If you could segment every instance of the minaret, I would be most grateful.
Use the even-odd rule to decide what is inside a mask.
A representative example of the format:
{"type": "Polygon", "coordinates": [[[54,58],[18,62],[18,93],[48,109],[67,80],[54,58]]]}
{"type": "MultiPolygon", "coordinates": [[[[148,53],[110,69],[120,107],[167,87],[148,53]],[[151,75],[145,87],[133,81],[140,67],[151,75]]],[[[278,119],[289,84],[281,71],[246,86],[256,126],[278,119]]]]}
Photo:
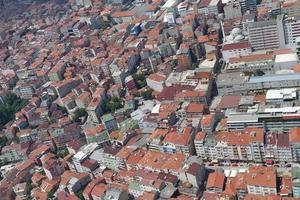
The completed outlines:
{"type": "Polygon", "coordinates": [[[223,36],[223,43],[226,43],[226,37],[224,29],[223,22],[224,21],[220,20],[220,23],[223,36]]]}

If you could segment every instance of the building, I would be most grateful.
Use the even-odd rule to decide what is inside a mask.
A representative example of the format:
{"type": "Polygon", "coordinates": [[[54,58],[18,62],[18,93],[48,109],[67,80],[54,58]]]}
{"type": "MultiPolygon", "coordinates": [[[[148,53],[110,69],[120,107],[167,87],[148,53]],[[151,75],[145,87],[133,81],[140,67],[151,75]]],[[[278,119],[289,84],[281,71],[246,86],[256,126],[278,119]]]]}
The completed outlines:
{"type": "Polygon", "coordinates": [[[106,146],[110,144],[110,137],[108,132],[105,128],[103,124],[100,124],[95,127],[87,128],[84,129],[84,133],[86,138],[87,144],[94,143],[96,143],[101,146],[101,147],[106,146]]]}
{"type": "Polygon", "coordinates": [[[90,157],[92,159],[98,162],[100,164],[98,165],[103,165],[110,169],[117,171],[123,166],[123,161],[117,157],[117,153],[121,150],[121,147],[120,146],[112,145],[113,146],[108,146],[101,149],[98,149],[93,152],[90,157]]]}
{"type": "Polygon", "coordinates": [[[101,108],[101,105],[102,99],[98,97],[94,97],[96,98],[93,98],[86,109],[87,112],[92,121],[96,123],[100,123],[100,116],[101,116],[103,112],[101,108]]]}
{"type": "Polygon", "coordinates": [[[239,0],[240,5],[241,7],[242,13],[243,13],[247,12],[245,11],[256,12],[257,8],[257,0],[239,0]]]}
{"type": "Polygon", "coordinates": [[[246,178],[248,194],[259,195],[267,196],[270,195],[277,195],[277,190],[276,173],[276,169],[273,167],[253,166],[254,167],[251,166],[245,178],[246,178]]]}
{"type": "Polygon", "coordinates": [[[238,0],[233,0],[235,1],[230,1],[226,3],[226,4],[223,8],[224,10],[225,18],[228,19],[240,17],[242,17],[242,11],[241,6],[238,0]]]}
{"type": "Polygon", "coordinates": [[[292,150],[289,141],[289,134],[287,133],[268,133],[267,135],[266,133],[265,150],[265,158],[267,162],[286,162],[290,163],[293,162],[292,150]]]}
{"type": "Polygon", "coordinates": [[[15,185],[13,188],[14,193],[16,194],[17,198],[25,200],[29,195],[29,193],[28,195],[29,190],[28,186],[26,182],[22,183],[20,183],[15,185]]]}
{"type": "Polygon", "coordinates": [[[286,70],[292,70],[294,65],[298,64],[298,58],[297,54],[292,52],[293,53],[288,53],[276,55],[274,65],[274,69],[275,71],[286,70]]]}
{"type": "Polygon", "coordinates": [[[293,127],[295,128],[291,128],[289,134],[290,132],[290,135],[289,140],[291,148],[292,148],[293,160],[295,162],[299,161],[300,159],[300,129],[299,127],[293,127]]]}
{"type": "Polygon", "coordinates": [[[298,166],[292,168],[292,178],[291,176],[292,181],[292,185],[293,197],[296,198],[300,198],[300,167],[298,166]]]}
{"type": "Polygon", "coordinates": [[[155,91],[160,92],[162,91],[165,86],[166,75],[165,77],[164,75],[158,73],[154,73],[150,75],[146,78],[146,80],[148,87],[149,87],[155,91]]]}
{"type": "Polygon", "coordinates": [[[177,14],[175,9],[173,8],[168,8],[166,13],[165,15],[165,19],[169,25],[173,25],[176,24],[176,16],[177,14]]]}
{"type": "Polygon", "coordinates": [[[202,14],[208,15],[212,14],[213,15],[218,15],[221,10],[222,6],[222,1],[220,0],[203,0],[205,1],[200,1],[199,5],[198,6],[198,12],[202,14]]]}
{"type": "Polygon", "coordinates": [[[225,184],[225,180],[226,178],[224,173],[218,172],[214,172],[210,174],[209,174],[206,186],[206,190],[209,192],[217,193],[221,193],[224,189],[225,184]]]}
{"type": "Polygon", "coordinates": [[[269,71],[273,71],[274,59],[273,55],[267,54],[252,54],[254,55],[249,55],[236,57],[232,57],[226,62],[225,69],[228,72],[234,72],[238,71],[243,72],[255,72],[256,70],[269,71]]]}
{"type": "Polygon", "coordinates": [[[92,0],[76,0],[76,5],[78,6],[82,6],[87,8],[92,6],[92,0]]]}
{"type": "Polygon", "coordinates": [[[285,46],[285,41],[283,25],[283,16],[279,15],[276,20],[272,20],[260,21],[249,23],[248,30],[249,41],[251,45],[251,46],[255,51],[262,50],[268,50],[273,49],[284,48],[285,46]],[[273,31],[276,30],[278,31],[273,31]]]}
{"type": "Polygon", "coordinates": [[[227,61],[228,60],[231,58],[243,56],[249,56],[250,53],[251,55],[252,50],[251,45],[247,42],[241,42],[239,43],[225,44],[222,49],[222,51],[223,59],[227,61]]]}
{"type": "MultiPolygon", "coordinates": [[[[297,37],[300,37],[300,18],[296,16],[294,17],[286,17],[283,22],[284,24],[284,25],[285,43],[287,47],[294,47],[297,45],[296,42],[297,37]]],[[[300,9],[300,7],[297,8],[300,9]]]]}
{"type": "Polygon", "coordinates": [[[110,114],[106,114],[102,116],[101,119],[102,122],[107,130],[110,131],[116,130],[118,129],[118,125],[116,119],[110,114]]]}
{"type": "Polygon", "coordinates": [[[281,8],[281,12],[284,13],[289,14],[287,15],[291,16],[299,14],[300,10],[300,5],[299,1],[291,0],[290,1],[286,1],[282,3],[281,8]]]}

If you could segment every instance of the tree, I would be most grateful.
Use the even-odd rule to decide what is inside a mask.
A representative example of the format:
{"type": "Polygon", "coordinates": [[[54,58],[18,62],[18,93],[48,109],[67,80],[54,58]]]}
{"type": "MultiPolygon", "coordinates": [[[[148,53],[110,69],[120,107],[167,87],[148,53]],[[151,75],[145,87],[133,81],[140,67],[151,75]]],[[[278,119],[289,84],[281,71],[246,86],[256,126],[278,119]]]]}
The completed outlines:
{"type": "Polygon", "coordinates": [[[0,107],[0,128],[1,130],[3,126],[14,118],[15,113],[19,112],[25,105],[26,107],[27,101],[23,99],[22,99],[15,94],[11,92],[9,92],[5,95],[4,100],[4,104],[1,104],[0,107]]]}
{"type": "Polygon", "coordinates": [[[198,63],[193,63],[187,68],[190,70],[194,70],[198,67],[198,63]]]}
{"type": "Polygon", "coordinates": [[[262,76],[266,74],[262,71],[263,70],[258,69],[256,71],[255,69],[254,75],[257,76],[262,76]]]}
{"type": "Polygon", "coordinates": [[[3,137],[0,137],[0,146],[5,146],[7,141],[7,139],[4,135],[3,137]]]}
{"type": "Polygon", "coordinates": [[[12,142],[16,144],[19,144],[20,142],[19,138],[16,136],[12,138],[12,142]]]}
{"type": "Polygon", "coordinates": [[[84,108],[80,108],[76,110],[74,114],[73,121],[76,122],[80,122],[80,118],[84,117],[85,118],[86,118],[88,114],[86,110],[84,108]]]}
{"type": "Polygon", "coordinates": [[[47,193],[47,199],[51,199],[54,198],[54,193],[55,192],[51,191],[47,193]]]}
{"type": "Polygon", "coordinates": [[[144,74],[142,73],[137,73],[133,75],[133,78],[135,82],[137,85],[138,89],[140,89],[146,86],[147,85],[146,80],[146,78],[144,74]]]}
{"type": "Polygon", "coordinates": [[[107,99],[102,101],[101,107],[103,111],[103,112],[107,113],[108,112],[113,112],[118,109],[122,107],[122,103],[120,99],[116,97],[111,97],[107,99]]]}
{"type": "Polygon", "coordinates": [[[83,190],[80,190],[75,193],[75,194],[80,200],[84,200],[85,199],[83,195],[83,190]]]}
{"type": "Polygon", "coordinates": [[[63,158],[69,154],[69,152],[67,148],[63,148],[59,150],[57,150],[56,155],[61,158],[63,158]]]}
{"type": "Polygon", "coordinates": [[[144,100],[152,100],[153,98],[152,94],[153,90],[148,90],[143,92],[142,91],[141,96],[142,96],[144,100]]]}

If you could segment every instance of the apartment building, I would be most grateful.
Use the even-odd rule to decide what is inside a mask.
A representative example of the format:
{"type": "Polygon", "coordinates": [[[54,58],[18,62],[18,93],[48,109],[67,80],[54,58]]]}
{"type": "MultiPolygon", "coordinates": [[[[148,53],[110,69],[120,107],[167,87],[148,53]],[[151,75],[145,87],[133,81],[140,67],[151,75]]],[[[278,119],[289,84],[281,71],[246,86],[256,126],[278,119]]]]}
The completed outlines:
{"type": "Polygon", "coordinates": [[[238,0],[234,0],[236,1],[230,1],[225,5],[223,9],[224,9],[225,18],[228,19],[236,18],[238,17],[242,17],[242,11],[240,3],[239,4],[238,0]]]}
{"type": "Polygon", "coordinates": [[[266,134],[265,149],[265,157],[267,161],[284,162],[293,162],[292,151],[289,141],[289,134],[285,133],[278,133],[273,132],[266,134]]]}
{"type": "Polygon", "coordinates": [[[106,146],[110,144],[110,137],[108,132],[105,128],[103,124],[99,124],[98,126],[94,127],[86,128],[84,129],[84,133],[86,138],[87,144],[94,143],[96,143],[100,145],[101,147],[106,146]]]}
{"type": "Polygon", "coordinates": [[[256,70],[271,71],[273,67],[274,62],[274,58],[273,55],[267,54],[252,54],[254,55],[249,55],[237,57],[233,57],[229,59],[225,66],[225,71],[228,72],[234,72],[238,71],[243,72],[255,72],[256,70]]]}
{"type": "Polygon", "coordinates": [[[300,198],[300,168],[298,165],[297,167],[293,167],[292,170],[292,185],[293,197],[296,198],[300,198]]]}
{"type": "Polygon", "coordinates": [[[240,5],[241,7],[242,13],[245,13],[247,11],[256,12],[257,0],[239,0],[240,5]]]}
{"type": "MultiPolygon", "coordinates": [[[[289,17],[285,18],[283,24],[284,22],[284,29],[285,39],[285,43],[287,47],[294,47],[297,45],[296,40],[299,36],[300,38],[300,18],[299,16],[297,17],[289,17]]],[[[300,5],[299,7],[299,13],[300,11],[300,5]]]]}
{"type": "Polygon", "coordinates": [[[203,0],[205,1],[200,1],[199,5],[198,6],[198,12],[202,14],[209,15],[209,14],[218,15],[220,10],[221,10],[222,5],[222,1],[220,0],[203,0]]]}
{"type": "Polygon", "coordinates": [[[247,174],[245,178],[246,178],[248,194],[259,195],[265,196],[272,195],[277,195],[277,190],[276,173],[276,169],[273,167],[252,166],[251,166],[249,169],[247,174]]]}
{"type": "Polygon", "coordinates": [[[220,172],[215,172],[210,174],[209,174],[207,182],[206,188],[208,192],[217,193],[219,193],[223,191],[225,183],[225,178],[226,180],[225,174],[220,172]]]}
{"type": "Polygon", "coordinates": [[[255,51],[262,50],[268,50],[272,49],[283,48],[285,45],[284,37],[283,22],[283,16],[279,15],[276,20],[272,20],[260,21],[249,23],[248,30],[249,41],[252,47],[255,51]],[[278,31],[273,31],[276,30],[278,31]]]}
{"type": "Polygon", "coordinates": [[[101,116],[103,112],[101,108],[101,105],[102,99],[98,97],[96,97],[93,99],[92,100],[88,106],[86,110],[88,114],[92,121],[96,123],[100,123],[100,116],[101,116]]]}
{"type": "Polygon", "coordinates": [[[296,162],[300,160],[300,128],[298,127],[293,127],[295,128],[291,128],[289,134],[290,132],[290,136],[289,139],[290,145],[292,149],[292,151],[293,161],[296,162]]]}
{"type": "Polygon", "coordinates": [[[281,11],[282,13],[286,13],[290,16],[295,15],[296,13],[296,15],[300,13],[300,2],[296,0],[291,0],[289,1],[284,1],[281,6],[281,11]]]}
{"type": "Polygon", "coordinates": [[[223,59],[227,61],[228,60],[231,58],[243,56],[246,56],[252,53],[252,49],[250,44],[247,42],[238,42],[240,43],[225,44],[222,49],[222,51],[223,59]]]}

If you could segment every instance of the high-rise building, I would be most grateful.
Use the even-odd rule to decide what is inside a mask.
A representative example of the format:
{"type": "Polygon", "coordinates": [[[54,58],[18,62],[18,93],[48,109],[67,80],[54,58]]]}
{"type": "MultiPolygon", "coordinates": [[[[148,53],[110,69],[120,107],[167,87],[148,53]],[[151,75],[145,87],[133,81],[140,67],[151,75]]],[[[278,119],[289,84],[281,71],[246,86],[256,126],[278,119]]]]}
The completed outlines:
{"type": "Polygon", "coordinates": [[[240,3],[236,0],[234,1],[229,1],[224,7],[225,18],[228,19],[240,17],[242,16],[241,8],[240,3]]]}
{"type": "Polygon", "coordinates": [[[92,0],[76,0],[76,5],[79,6],[89,7],[92,6],[92,0]]]}
{"type": "Polygon", "coordinates": [[[285,19],[284,20],[284,29],[285,39],[285,43],[287,47],[295,47],[297,45],[296,40],[296,38],[300,37],[300,17],[289,17],[285,19]]]}
{"type": "Polygon", "coordinates": [[[246,13],[244,12],[249,11],[256,12],[257,0],[239,0],[242,12],[242,13],[246,13]]]}
{"type": "Polygon", "coordinates": [[[255,51],[260,50],[265,50],[281,48],[285,47],[285,41],[283,23],[283,15],[279,15],[276,20],[270,20],[253,22],[249,24],[248,29],[249,41],[252,47],[255,51]]]}

